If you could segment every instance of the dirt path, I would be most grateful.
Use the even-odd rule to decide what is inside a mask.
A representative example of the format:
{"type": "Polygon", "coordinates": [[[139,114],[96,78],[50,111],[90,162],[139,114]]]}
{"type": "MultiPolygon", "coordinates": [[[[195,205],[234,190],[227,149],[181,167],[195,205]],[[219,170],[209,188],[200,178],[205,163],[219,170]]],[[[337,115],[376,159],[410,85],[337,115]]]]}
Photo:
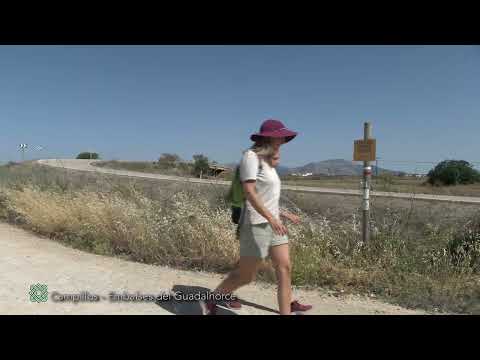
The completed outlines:
{"type": "MultiPolygon", "coordinates": [[[[1,255],[0,268],[0,314],[168,314],[200,314],[199,302],[187,302],[163,301],[157,304],[153,302],[111,302],[108,297],[110,292],[146,295],[150,294],[157,295],[168,292],[172,288],[186,293],[215,287],[222,277],[216,274],[176,270],[171,268],[131,262],[116,258],[96,255],[73,249],[55,241],[37,236],[21,229],[4,223],[0,223],[0,251],[1,255]],[[106,297],[97,302],[54,302],[51,297],[55,291],[61,294],[79,294],[83,292],[106,297]],[[44,302],[31,302],[29,293],[30,286],[37,283],[48,285],[48,300],[44,302]]],[[[309,314],[422,314],[422,311],[412,311],[364,297],[350,296],[343,298],[334,297],[321,290],[316,291],[295,289],[296,297],[315,306],[309,314]]],[[[236,313],[240,314],[275,314],[277,308],[275,287],[269,284],[255,283],[239,290],[238,295],[245,302],[243,308],[236,313]]],[[[227,310],[222,314],[234,314],[227,310]]]]}
{"type": "MultiPolygon", "coordinates": [[[[46,159],[44,160],[37,160],[38,163],[45,165],[70,169],[77,170],[110,174],[121,176],[146,178],[195,183],[208,183],[220,185],[230,185],[230,182],[219,180],[200,179],[139,172],[106,168],[90,165],[98,160],[57,159],[46,159]]],[[[445,195],[418,194],[372,191],[371,195],[376,197],[414,199],[421,200],[428,200],[470,204],[480,204],[480,197],[455,196],[445,195]]],[[[336,194],[354,196],[362,196],[361,190],[312,187],[301,186],[282,185],[282,189],[295,191],[330,194],[336,194]]]]}

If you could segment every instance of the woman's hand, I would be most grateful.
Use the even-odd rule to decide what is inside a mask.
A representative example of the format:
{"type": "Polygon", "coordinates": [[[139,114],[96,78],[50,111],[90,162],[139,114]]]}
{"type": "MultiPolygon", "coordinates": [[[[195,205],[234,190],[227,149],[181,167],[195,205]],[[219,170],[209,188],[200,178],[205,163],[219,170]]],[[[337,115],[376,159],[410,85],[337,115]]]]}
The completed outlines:
{"type": "Polygon", "coordinates": [[[286,211],[282,211],[280,214],[284,217],[292,222],[297,225],[301,223],[301,218],[296,215],[286,211]]]}
{"type": "Polygon", "coordinates": [[[269,221],[269,222],[275,234],[278,235],[282,236],[287,234],[288,232],[287,228],[284,226],[280,220],[273,218],[269,221]]]}

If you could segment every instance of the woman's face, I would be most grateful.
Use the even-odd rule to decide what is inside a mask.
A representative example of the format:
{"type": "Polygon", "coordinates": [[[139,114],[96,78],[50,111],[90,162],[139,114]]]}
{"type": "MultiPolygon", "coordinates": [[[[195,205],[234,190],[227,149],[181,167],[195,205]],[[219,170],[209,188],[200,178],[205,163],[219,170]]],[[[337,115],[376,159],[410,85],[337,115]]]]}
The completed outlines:
{"type": "Polygon", "coordinates": [[[276,167],[279,165],[280,161],[280,153],[281,152],[277,151],[271,156],[270,161],[270,165],[275,168],[276,167]]]}
{"type": "Polygon", "coordinates": [[[271,138],[271,143],[275,150],[277,151],[280,147],[281,145],[285,143],[285,138],[283,137],[281,138],[271,138]]]}

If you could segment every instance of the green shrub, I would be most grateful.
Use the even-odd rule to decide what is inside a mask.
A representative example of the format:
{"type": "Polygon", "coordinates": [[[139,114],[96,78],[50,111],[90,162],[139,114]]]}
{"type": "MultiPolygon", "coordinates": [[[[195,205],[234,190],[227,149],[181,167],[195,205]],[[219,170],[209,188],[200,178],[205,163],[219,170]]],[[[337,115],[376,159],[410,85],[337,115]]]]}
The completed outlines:
{"type": "Polygon", "coordinates": [[[163,153],[160,157],[157,164],[159,168],[164,169],[172,168],[176,168],[181,162],[181,159],[177,154],[163,153]]]}
{"type": "Polygon", "coordinates": [[[77,159],[99,159],[99,154],[97,153],[85,152],[81,152],[83,153],[78,154],[76,158],[77,159]]]}
{"type": "Polygon", "coordinates": [[[474,169],[472,165],[466,161],[460,160],[447,160],[439,163],[428,174],[428,178],[427,182],[432,185],[447,185],[470,184],[480,181],[480,173],[474,169]]]}
{"type": "Polygon", "coordinates": [[[201,154],[197,155],[193,155],[194,162],[194,172],[195,176],[206,175],[208,174],[209,168],[209,162],[208,157],[205,156],[201,154]]]}

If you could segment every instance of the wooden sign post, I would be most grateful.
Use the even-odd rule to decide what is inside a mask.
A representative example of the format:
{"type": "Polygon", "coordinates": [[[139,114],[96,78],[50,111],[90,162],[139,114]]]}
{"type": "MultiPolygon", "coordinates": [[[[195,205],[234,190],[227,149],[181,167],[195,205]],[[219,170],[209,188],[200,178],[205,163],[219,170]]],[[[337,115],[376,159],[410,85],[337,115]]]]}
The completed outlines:
{"type": "Polygon", "coordinates": [[[364,123],[364,140],[354,140],[354,152],[353,161],[363,161],[364,164],[363,169],[363,191],[362,214],[363,212],[362,221],[362,240],[364,244],[369,241],[370,232],[369,231],[370,209],[369,203],[370,185],[372,169],[370,165],[370,161],[374,161],[376,158],[376,140],[371,138],[371,125],[370,122],[364,123]]]}

